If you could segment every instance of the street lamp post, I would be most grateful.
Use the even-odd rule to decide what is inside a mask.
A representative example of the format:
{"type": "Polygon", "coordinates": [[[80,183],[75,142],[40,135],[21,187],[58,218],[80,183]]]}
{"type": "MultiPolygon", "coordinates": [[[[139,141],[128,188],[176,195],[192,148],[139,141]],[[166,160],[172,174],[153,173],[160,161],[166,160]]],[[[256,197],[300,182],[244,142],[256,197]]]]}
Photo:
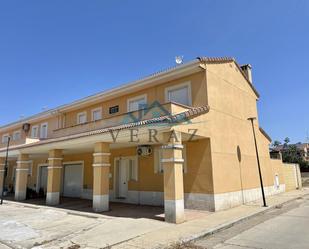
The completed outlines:
{"type": "Polygon", "coordinates": [[[3,198],[5,183],[6,174],[7,170],[8,158],[8,153],[10,141],[10,136],[8,136],[7,145],[6,152],[5,163],[4,167],[3,180],[2,188],[1,197],[1,201],[0,203],[2,206],[3,202],[3,198]]]}
{"type": "Polygon", "coordinates": [[[258,151],[256,138],[254,125],[253,121],[257,118],[254,117],[252,117],[247,119],[251,121],[251,122],[253,133],[255,145],[256,154],[258,166],[259,175],[261,188],[262,195],[263,201],[263,206],[266,207],[267,207],[266,202],[264,190],[263,183],[262,175],[261,172],[260,163],[258,151]]]}

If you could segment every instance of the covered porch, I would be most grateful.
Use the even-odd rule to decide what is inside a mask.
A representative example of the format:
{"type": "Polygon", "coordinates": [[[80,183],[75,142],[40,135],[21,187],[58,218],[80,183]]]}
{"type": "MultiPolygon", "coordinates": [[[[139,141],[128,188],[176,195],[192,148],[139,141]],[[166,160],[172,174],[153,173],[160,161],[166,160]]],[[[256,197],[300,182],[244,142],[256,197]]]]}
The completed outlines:
{"type": "MultiPolygon", "coordinates": [[[[172,223],[180,223],[185,220],[184,207],[184,197],[183,176],[185,159],[183,155],[184,143],[191,139],[191,134],[175,130],[168,126],[143,126],[138,129],[124,129],[116,134],[109,133],[94,134],[83,137],[58,141],[52,141],[40,144],[30,144],[23,148],[9,151],[10,170],[14,178],[14,199],[18,201],[26,201],[27,188],[39,193],[43,192],[46,197],[45,204],[53,206],[64,205],[63,201],[65,197],[85,199],[87,203],[87,209],[91,208],[95,212],[113,212],[109,203],[123,203],[123,205],[136,204],[140,206],[132,206],[133,210],[143,209],[144,205],[156,206],[154,210],[165,210],[158,217],[172,223]],[[151,150],[149,152],[137,151],[142,148],[151,150]]],[[[203,138],[197,135],[194,140],[203,138]]],[[[41,204],[43,199],[37,199],[41,204]]],[[[6,178],[6,185],[10,181],[6,178]]]]}

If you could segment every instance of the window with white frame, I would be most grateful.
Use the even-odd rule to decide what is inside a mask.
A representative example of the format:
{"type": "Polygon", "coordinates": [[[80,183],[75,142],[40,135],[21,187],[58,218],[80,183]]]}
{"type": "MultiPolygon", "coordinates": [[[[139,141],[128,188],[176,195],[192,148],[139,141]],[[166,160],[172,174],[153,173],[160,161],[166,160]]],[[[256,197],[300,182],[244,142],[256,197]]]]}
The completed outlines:
{"type": "Polygon", "coordinates": [[[140,96],[136,96],[138,97],[131,98],[127,100],[127,111],[130,112],[135,111],[146,108],[147,104],[147,97],[146,95],[142,95],[140,96]]]}
{"type": "Polygon", "coordinates": [[[16,131],[14,132],[12,137],[13,141],[17,141],[21,139],[21,132],[20,131],[16,131]]]}
{"type": "Polygon", "coordinates": [[[102,119],[102,108],[95,108],[97,109],[93,109],[92,112],[92,121],[94,121],[102,119]]]}
{"type": "MultiPolygon", "coordinates": [[[[154,172],[157,173],[163,173],[164,171],[163,164],[161,161],[162,157],[162,150],[161,146],[157,146],[155,147],[154,148],[154,172]]],[[[184,160],[183,167],[183,172],[186,173],[187,173],[187,152],[186,145],[183,145],[182,154],[184,160]]]]}
{"type": "Polygon", "coordinates": [[[82,124],[87,122],[87,113],[85,112],[80,112],[82,113],[78,113],[77,116],[77,124],[82,124]]]}
{"type": "Polygon", "coordinates": [[[39,133],[39,129],[38,125],[34,125],[36,126],[32,126],[31,131],[31,137],[34,138],[38,138],[38,133],[39,135],[38,131],[39,133]]]}
{"type": "Polygon", "coordinates": [[[189,82],[185,82],[187,83],[184,83],[165,88],[165,101],[168,102],[173,102],[189,106],[193,105],[192,104],[191,87],[191,83],[189,82]]]}
{"type": "Polygon", "coordinates": [[[2,143],[7,143],[9,138],[9,134],[4,134],[2,137],[2,143]]]}
{"type": "Polygon", "coordinates": [[[42,123],[40,126],[40,138],[47,138],[48,134],[48,123],[42,123]]]}

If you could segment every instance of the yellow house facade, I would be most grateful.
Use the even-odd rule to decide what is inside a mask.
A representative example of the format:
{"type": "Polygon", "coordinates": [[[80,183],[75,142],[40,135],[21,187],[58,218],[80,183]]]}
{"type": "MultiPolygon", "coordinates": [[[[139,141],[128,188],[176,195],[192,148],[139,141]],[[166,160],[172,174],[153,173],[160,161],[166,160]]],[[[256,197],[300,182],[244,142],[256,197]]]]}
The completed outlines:
{"type": "Polygon", "coordinates": [[[257,103],[259,95],[252,83],[250,64],[240,67],[233,58],[213,58],[203,57],[107,91],[90,96],[85,98],[7,125],[0,127],[0,183],[3,183],[7,140],[11,138],[8,154],[8,166],[4,184],[6,191],[14,193],[16,200],[25,200],[27,189],[45,194],[47,205],[58,205],[62,196],[89,199],[93,200],[93,209],[97,212],[109,211],[109,202],[121,202],[139,204],[165,206],[165,221],[179,223],[185,221],[184,212],[185,208],[215,211],[225,209],[255,200],[261,197],[253,133],[249,117],[257,117],[254,124],[266,196],[286,191],[282,160],[272,160],[269,155],[270,138],[259,126],[257,103]]]}

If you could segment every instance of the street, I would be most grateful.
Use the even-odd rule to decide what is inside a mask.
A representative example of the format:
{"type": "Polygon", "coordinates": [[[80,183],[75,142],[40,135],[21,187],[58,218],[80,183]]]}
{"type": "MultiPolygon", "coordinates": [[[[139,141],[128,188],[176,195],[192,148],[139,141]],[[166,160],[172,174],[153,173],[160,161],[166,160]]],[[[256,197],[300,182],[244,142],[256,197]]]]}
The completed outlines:
{"type": "Polygon", "coordinates": [[[305,196],[303,199],[299,199],[283,206],[279,206],[276,208],[232,227],[215,234],[199,240],[194,243],[190,244],[189,248],[205,248],[210,249],[214,248],[219,249],[244,249],[242,248],[252,249],[305,249],[309,248],[309,197],[305,196]]]}

